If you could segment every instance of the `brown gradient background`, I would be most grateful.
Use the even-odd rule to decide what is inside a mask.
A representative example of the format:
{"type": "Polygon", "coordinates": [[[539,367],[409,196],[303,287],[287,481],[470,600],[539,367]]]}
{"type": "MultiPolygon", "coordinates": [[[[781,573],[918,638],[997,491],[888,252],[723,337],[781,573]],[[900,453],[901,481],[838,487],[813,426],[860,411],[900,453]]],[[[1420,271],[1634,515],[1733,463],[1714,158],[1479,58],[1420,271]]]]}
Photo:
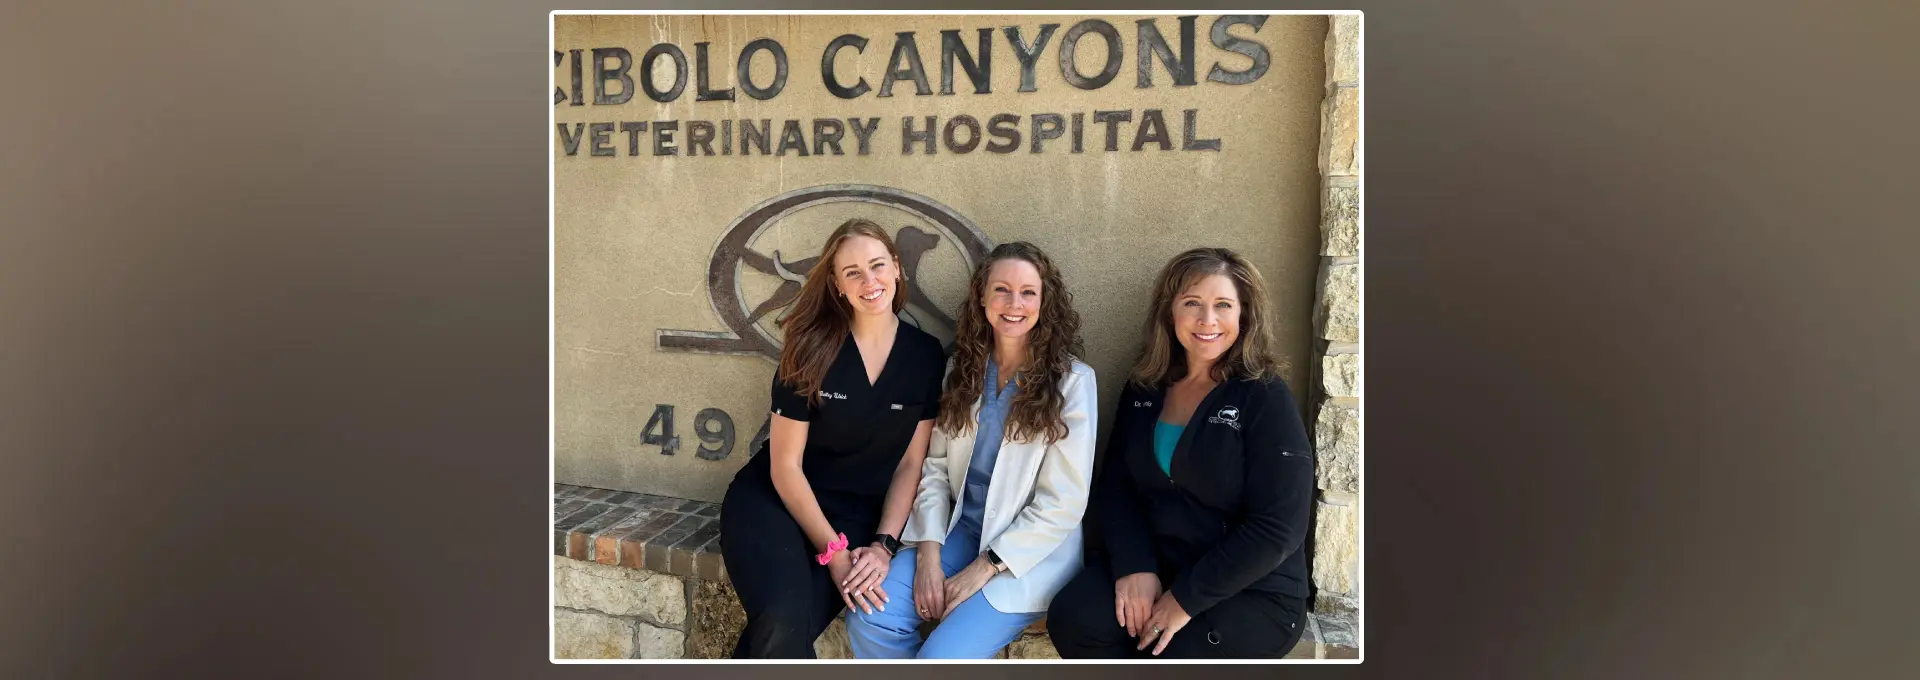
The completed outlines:
{"type": "MultiPolygon", "coordinates": [[[[1365,665],[1262,667],[1257,676],[1464,678],[1894,678],[1920,673],[1915,375],[1920,375],[1914,196],[1916,10],[1901,3],[1704,3],[1636,1],[1549,8],[1530,3],[1366,3],[1367,410],[1365,665]]],[[[551,667],[547,659],[546,261],[547,8],[520,2],[269,2],[242,7],[14,3],[0,22],[0,339],[1,677],[21,677],[756,677],[757,667],[551,667]]],[[[1010,676],[1159,677],[1160,669],[1012,666],[1010,676]]],[[[897,669],[815,666],[803,675],[894,677],[897,669]]],[[[978,677],[985,668],[916,668],[919,676],[978,677]]]]}

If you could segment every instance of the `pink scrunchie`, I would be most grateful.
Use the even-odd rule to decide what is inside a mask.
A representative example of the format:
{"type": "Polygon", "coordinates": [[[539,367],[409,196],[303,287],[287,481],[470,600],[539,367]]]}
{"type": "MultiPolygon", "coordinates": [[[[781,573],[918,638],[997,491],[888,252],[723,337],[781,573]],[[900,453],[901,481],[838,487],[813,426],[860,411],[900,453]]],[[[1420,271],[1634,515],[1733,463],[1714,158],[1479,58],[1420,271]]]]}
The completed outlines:
{"type": "Polygon", "coordinates": [[[838,533],[836,540],[829,542],[826,551],[816,556],[816,559],[819,565],[824,566],[830,562],[833,555],[836,551],[846,550],[849,541],[843,533],[838,533]]]}

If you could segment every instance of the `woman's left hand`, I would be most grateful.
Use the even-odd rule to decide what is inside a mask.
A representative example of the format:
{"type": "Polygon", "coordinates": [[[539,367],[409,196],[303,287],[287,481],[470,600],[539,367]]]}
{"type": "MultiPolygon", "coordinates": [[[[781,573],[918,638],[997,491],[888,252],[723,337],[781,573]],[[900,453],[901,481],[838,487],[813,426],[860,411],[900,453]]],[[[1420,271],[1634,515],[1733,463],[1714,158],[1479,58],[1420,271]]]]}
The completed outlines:
{"type": "Polygon", "coordinates": [[[1158,656],[1166,647],[1170,639],[1191,620],[1191,616],[1187,614],[1169,590],[1160,596],[1154,606],[1137,648],[1143,650],[1158,638],[1152,654],[1158,656]]]}
{"type": "Polygon", "coordinates": [[[842,592],[850,596],[858,594],[864,595],[869,601],[883,611],[887,598],[884,590],[881,586],[888,574],[891,560],[887,552],[876,545],[856,548],[851,551],[854,566],[850,569],[846,582],[840,585],[842,592]]]}
{"type": "Polygon", "coordinates": [[[943,619],[961,604],[978,592],[998,571],[983,555],[945,581],[945,611],[938,617],[943,619]]]}

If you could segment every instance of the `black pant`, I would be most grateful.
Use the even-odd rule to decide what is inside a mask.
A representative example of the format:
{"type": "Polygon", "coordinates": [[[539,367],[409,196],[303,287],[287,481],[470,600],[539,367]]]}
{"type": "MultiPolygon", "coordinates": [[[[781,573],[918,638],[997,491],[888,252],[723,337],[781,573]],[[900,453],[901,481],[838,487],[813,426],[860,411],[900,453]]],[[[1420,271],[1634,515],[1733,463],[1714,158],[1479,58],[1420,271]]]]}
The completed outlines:
{"type": "MultiPolygon", "coordinates": [[[[1243,591],[1198,614],[1174,635],[1159,658],[1190,659],[1239,659],[1278,658],[1285,655],[1299,641],[1304,623],[1304,602],[1296,598],[1256,591],[1243,591]]],[[[1121,627],[1115,613],[1115,580],[1105,559],[1090,556],[1084,570],[1055,596],[1048,611],[1047,630],[1057,651],[1064,659],[1097,658],[1119,659],[1150,658],[1153,646],[1136,651],[1138,640],[1121,627]]],[[[1163,587],[1171,586],[1175,574],[1160,574],[1163,587]]]]}
{"type": "MultiPolygon", "coordinates": [[[[845,607],[827,568],[815,562],[816,549],[781,501],[763,461],[752,461],[736,477],[724,497],[720,517],[723,560],[748,619],[733,653],[734,658],[815,659],[813,643],[845,607]]],[[[835,530],[847,534],[850,548],[871,544],[884,497],[816,491],[816,499],[835,530]]]]}

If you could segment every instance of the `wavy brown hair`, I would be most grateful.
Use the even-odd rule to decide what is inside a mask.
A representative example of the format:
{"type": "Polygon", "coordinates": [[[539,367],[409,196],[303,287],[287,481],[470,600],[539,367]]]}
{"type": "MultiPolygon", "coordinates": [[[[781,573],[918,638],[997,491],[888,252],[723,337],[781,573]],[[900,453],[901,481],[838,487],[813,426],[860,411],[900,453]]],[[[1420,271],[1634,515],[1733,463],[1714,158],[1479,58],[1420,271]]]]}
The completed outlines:
{"type": "Polygon", "coordinates": [[[833,272],[835,257],[840,246],[849,238],[863,236],[879,240],[894,260],[895,278],[891,308],[896,314],[905,308],[907,297],[903,284],[906,280],[905,272],[899,269],[897,249],[893,241],[881,226],[869,220],[855,218],[842,223],[828,238],[817,261],[808,272],[799,294],[789,305],[790,311],[775,324],[784,330],[785,337],[776,374],[778,379],[795,385],[798,393],[808,400],[809,405],[817,405],[819,389],[827,371],[837,356],[851,324],[852,306],[839,292],[833,272]]]}
{"type": "Polygon", "coordinates": [[[1236,379],[1258,379],[1278,377],[1283,365],[1276,352],[1271,323],[1268,317],[1268,295],[1265,281],[1256,268],[1237,252],[1224,248],[1195,248],[1176,255],[1162,270],[1154,286],[1155,293],[1145,325],[1146,343],[1131,375],[1132,382],[1143,387],[1158,388],[1184,378],[1188,369],[1184,346],[1179,343],[1172,325],[1172,305],[1179,294],[1206,276],[1221,274],[1232,280],[1240,300],[1239,334],[1234,343],[1210,369],[1210,378],[1220,382],[1236,379]]]}
{"type": "Polygon", "coordinates": [[[1040,273],[1042,302],[1033,328],[1028,333],[1028,363],[1014,375],[1019,387],[1008,414],[1005,432],[1010,441],[1027,442],[1039,437],[1049,444],[1064,438],[1069,431],[1062,414],[1065,400],[1059,389],[1062,381],[1071,372],[1075,356],[1083,351],[1080,335],[1080,318],[1060,271],[1036,245],[1022,241],[1003,244],[993,249],[974,271],[960,314],[952,355],[952,368],[946,377],[936,426],[951,434],[965,433],[973,427],[972,408],[984,391],[986,362],[993,352],[994,336],[983,305],[989,273],[995,262],[1015,258],[1032,264],[1040,273]]]}

